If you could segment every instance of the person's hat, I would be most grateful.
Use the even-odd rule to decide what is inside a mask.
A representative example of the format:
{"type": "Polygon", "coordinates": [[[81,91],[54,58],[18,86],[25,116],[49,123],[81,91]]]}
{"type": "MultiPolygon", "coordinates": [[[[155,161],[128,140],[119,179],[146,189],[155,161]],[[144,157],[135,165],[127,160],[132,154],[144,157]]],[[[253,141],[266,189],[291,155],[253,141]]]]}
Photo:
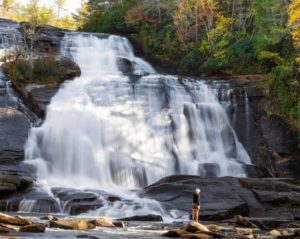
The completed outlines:
{"type": "Polygon", "coordinates": [[[195,191],[198,195],[201,191],[198,187],[195,191]]]}

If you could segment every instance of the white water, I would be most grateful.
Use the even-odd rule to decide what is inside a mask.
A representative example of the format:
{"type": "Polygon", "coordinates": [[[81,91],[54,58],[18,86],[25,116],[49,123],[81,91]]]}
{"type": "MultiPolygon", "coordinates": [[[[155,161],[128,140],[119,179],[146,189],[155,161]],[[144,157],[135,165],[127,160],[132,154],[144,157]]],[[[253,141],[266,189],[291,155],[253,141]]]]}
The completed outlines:
{"type": "Polygon", "coordinates": [[[62,53],[71,57],[78,63],[82,71],[82,75],[74,80],[63,85],[47,109],[47,116],[42,126],[32,129],[26,147],[26,158],[38,166],[38,177],[40,183],[46,182],[51,186],[64,186],[80,188],[138,188],[154,182],[164,177],[175,173],[208,176],[212,173],[216,176],[246,176],[242,168],[242,164],[250,162],[250,158],[238,140],[229,122],[224,109],[211,89],[204,82],[189,80],[181,80],[174,76],[165,76],[156,74],[152,67],[141,59],[134,56],[132,49],[127,39],[115,36],[111,36],[101,39],[95,36],[87,34],[66,34],[62,44],[62,53]],[[134,83],[120,71],[120,58],[126,59],[132,63],[135,75],[145,75],[134,83]]]}

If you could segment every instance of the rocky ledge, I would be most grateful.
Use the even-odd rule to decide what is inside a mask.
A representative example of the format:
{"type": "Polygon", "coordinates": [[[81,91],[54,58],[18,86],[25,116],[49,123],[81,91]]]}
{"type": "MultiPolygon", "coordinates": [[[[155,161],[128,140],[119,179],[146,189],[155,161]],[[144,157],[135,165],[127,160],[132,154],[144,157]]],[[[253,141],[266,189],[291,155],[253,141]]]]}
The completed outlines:
{"type": "Polygon", "coordinates": [[[300,219],[300,181],[289,179],[267,178],[235,178],[231,177],[219,178],[202,178],[198,176],[174,175],[163,179],[154,184],[149,186],[144,189],[142,195],[159,201],[166,210],[170,210],[175,209],[190,212],[192,200],[192,194],[196,188],[201,188],[201,201],[200,220],[223,220],[232,218],[236,215],[265,218],[266,217],[274,217],[278,219],[283,219],[292,221],[300,219]]]}

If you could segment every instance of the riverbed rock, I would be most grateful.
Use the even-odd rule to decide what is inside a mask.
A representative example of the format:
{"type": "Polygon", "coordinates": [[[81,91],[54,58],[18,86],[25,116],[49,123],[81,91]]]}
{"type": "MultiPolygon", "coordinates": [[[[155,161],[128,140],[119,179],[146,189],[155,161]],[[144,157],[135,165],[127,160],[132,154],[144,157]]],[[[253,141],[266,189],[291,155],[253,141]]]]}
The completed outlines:
{"type": "Polygon", "coordinates": [[[11,216],[7,214],[1,213],[0,214],[0,223],[5,224],[20,226],[31,225],[33,224],[31,220],[25,218],[20,216],[11,216]]]}
{"type": "Polygon", "coordinates": [[[95,224],[89,221],[85,220],[65,219],[67,220],[62,220],[50,221],[50,227],[63,229],[72,230],[86,230],[93,229],[96,227],[95,224]]]}
{"type": "Polygon", "coordinates": [[[17,110],[9,108],[0,108],[0,163],[12,163],[13,161],[24,160],[24,146],[27,139],[28,133],[30,127],[30,123],[26,116],[21,112],[17,110]]]}

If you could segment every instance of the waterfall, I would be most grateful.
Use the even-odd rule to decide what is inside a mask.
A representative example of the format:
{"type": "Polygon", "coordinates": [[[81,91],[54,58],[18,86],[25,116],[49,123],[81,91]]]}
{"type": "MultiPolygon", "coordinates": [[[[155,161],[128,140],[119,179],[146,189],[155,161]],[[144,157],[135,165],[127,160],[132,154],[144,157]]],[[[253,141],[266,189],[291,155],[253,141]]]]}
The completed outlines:
{"type": "Polygon", "coordinates": [[[82,75],[72,81],[65,82],[48,107],[45,121],[40,127],[32,128],[26,146],[26,160],[37,165],[39,182],[47,182],[48,185],[81,188],[111,188],[115,187],[132,188],[143,187],[171,174],[194,174],[204,176],[246,176],[242,166],[251,162],[247,152],[239,142],[227,116],[226,111],[219,101],[216,92],[203,81],[182,78],[175,76],[157,74],[150,64],[134,55],[132,47],[126,38],[116,36],[98,35],[83,33],[67,33],[61,44],[61,51],[63,55],[70,57],[81,67],[82,75]]]}

